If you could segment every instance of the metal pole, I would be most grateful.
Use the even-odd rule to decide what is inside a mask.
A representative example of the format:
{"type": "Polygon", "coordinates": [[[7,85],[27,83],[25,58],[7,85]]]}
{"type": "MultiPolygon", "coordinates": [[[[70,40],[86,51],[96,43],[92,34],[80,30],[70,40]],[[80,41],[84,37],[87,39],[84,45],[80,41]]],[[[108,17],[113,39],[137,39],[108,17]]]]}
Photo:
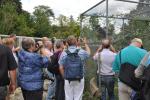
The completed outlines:
{"type": "Polygon", "coordinates": [[[106,0],[106,38],[108,38],[108,29],[109,25],[107,24],[109,24],[108,13],[108,0],[106,0]]]}
{"type": "Polygon", "coordinates": [[[122,28],[123,32],[123,39],[125,39],[125,35],[124,28],[124,18],[123,20],[123,24],[122,28]]]}
{"type": "Polygon", "coordinates": [[[80,36],[78,37],[82,37],[83,36],[82,31],[82,24],[83,16],[80,16],[80,36]]]}

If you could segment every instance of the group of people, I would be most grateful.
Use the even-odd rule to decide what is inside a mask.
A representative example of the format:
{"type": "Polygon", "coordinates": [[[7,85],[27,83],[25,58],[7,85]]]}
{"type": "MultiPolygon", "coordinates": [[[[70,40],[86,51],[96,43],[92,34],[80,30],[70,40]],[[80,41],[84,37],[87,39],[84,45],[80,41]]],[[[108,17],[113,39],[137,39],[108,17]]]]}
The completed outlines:
{"type": "MultiPolygon", "coordinates": [[[[15,47],[16,35],[11,35],[8,37],[0,40],[0,100],[6,100],[8,93],[13,93],[17,87],[21,88],[24,100],[42,100],[43,94],[43,88],[44,80],[46,79],[50,80],[47,96],[46,100],[82,100],[82,97],[84,89],[84,80],[86,63],[85,61],[91,56],[91,51],[87,43],[86,38],[82,39],[77,38],[73,36],[70,36],[64,41],[61,40],[55,41],[55,39],[50,40],[46,37],[44,37],[38,41],[33,40],[35,39],[25,37],[22,41],[22,47],[15,47]]],[[[101,100],[116,100],[114,93],[115,77],[118,76],[118,82],[119,100],[150,100],[149,85],[150,81],[149,74],[150,54],[146,50],[142,48],[143,44],[141,39],[135,38],[131,41],[130,45],[121,50],[117,53],[113,47],[109,39],[103,39],[101,44],[92,58],[101,64],[98,67],[97,74],[100,80],[101,88],[100,86],[101,96],[101,100]]]]}
{"type": "Polygon", "coordinates": [[[6,100],[8,93],[13,93],[17,87],[21,88],[24,100],[42,100],[43,94],[43,88],[44,80],[47,79],[51,81],[48,88],[47,98],[45,99],[50,100],[81,100],[84,88],[84,66],[85,60],[89,57],[90,53],[90,50],[87,44],[87,43],[86,39],[82,39],[85,46],[85,50],[80,47],[80,44],[78,39],[73,36],[70,36],[64,41],[59,40],[55,42],[54,40],[50,40],[46,37],[44,37],[40,40],[35,42],[35,40],[31,38],[26,38],[28,37],[23,38],[21,43],[22,47],[18,48],[15,47],[15,43],[16,37],[15,35],[7,37],[1,40],[0,47],[0,81],[0,100],[6,100]],[[75,65],[74,67],[70,68],[66,68],[66,65],[68,65],[68,63],[71,65],[75,65]],[[74,58],[75,60],[77,59],[78,60],[74,62],[74,58]],[[80,61],[80,64],[78,64],[78,61],[80,61]],[[70,62],[67,60],[70,59],[70,62]],[[78,51],[75,53],[73,52],[78,51]],[[79,76],[77,75],[80,74],[79,76]]]}

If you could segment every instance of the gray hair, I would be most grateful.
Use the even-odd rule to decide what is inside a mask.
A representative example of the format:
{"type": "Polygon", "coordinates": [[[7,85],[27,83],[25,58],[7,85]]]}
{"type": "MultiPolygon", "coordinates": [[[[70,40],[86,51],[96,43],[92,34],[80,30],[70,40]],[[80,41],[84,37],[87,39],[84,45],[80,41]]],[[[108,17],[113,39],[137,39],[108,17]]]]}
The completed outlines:
{"type": "Polygon", "coordinates": [[[35,42],[33,38],[24,38],[22,41],[22,48],[27,51],[29,49],[34,45],[35,45],[35,42]]]}

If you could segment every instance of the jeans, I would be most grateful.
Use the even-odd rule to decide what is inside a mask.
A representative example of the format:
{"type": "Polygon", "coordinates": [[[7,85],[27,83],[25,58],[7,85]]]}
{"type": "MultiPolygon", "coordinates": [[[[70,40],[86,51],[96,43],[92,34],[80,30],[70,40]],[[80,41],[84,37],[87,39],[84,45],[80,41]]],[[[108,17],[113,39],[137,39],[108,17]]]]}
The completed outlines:
{"type": "Polygon", "coordinates": [[[48,87],[48,92],[46,100],[53,100],[51,99],[55,96],[56,84],[56,80],[55,75],[54,75],[51,73],[47,71],[49,77],[54,79],[54,82],[51,82],[48,87]]]}
{"type": "Polygon", "coordinates": [[[102,93],[101,100],[107,100],[107,96],[107,94],[109,99],[108,100],[115,100],[114,91],[114,82],[115,84],[114,76],[112,75],[102,75],[101,78],[101,89],[102,93]]]}

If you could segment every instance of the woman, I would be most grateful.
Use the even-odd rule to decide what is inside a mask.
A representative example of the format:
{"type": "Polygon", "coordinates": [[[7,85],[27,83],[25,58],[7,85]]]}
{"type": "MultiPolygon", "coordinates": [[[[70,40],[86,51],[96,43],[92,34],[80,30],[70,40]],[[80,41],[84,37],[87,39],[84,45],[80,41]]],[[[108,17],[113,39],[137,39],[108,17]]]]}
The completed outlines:
{"type": "Polygon", "coordinates": [[[98,60],[98,64],[100,60],[100,65],[98,69],[99,69],[98,72],[100,76],[97,77],[100,77],[101,88],[102,94],[101,99],[103,100],[107,100],[107,97],[106,97],[108,93],[109,99],[109,100],[113,100],[115,99],[114,94],[114,82],[115,84],[114,78],[114,74],[115,74],[112,70],[112,65],[115,58],[116,53],[115,52],[115,51],[110,42],[108,39],[104,39],[103,41],[102,39],[102,44],[97,50],[94,56],[93,57],[94,60],[98,60]],[[100,70],[100,74],[99,72],[100,70]]]}
{"type": "Polygon", "coordinates": [[[35,50],[35,43],[33,39],[31,38],[24,38],[22,41],[22,51],[21,49],[18,53],[19,66],[19,70],[18,81],[20,87],[21,87],[24,99],[25,100],[42,100],[43,90],[43,86],[44,80],[42,78],[43,73],[42,70],[43,67],[47,67],[49,61],[47,56],[46,58],[47,53],[43,50],[41,50],[42,54],[43,55],[38,54],[34,52],[35,50]]]}

